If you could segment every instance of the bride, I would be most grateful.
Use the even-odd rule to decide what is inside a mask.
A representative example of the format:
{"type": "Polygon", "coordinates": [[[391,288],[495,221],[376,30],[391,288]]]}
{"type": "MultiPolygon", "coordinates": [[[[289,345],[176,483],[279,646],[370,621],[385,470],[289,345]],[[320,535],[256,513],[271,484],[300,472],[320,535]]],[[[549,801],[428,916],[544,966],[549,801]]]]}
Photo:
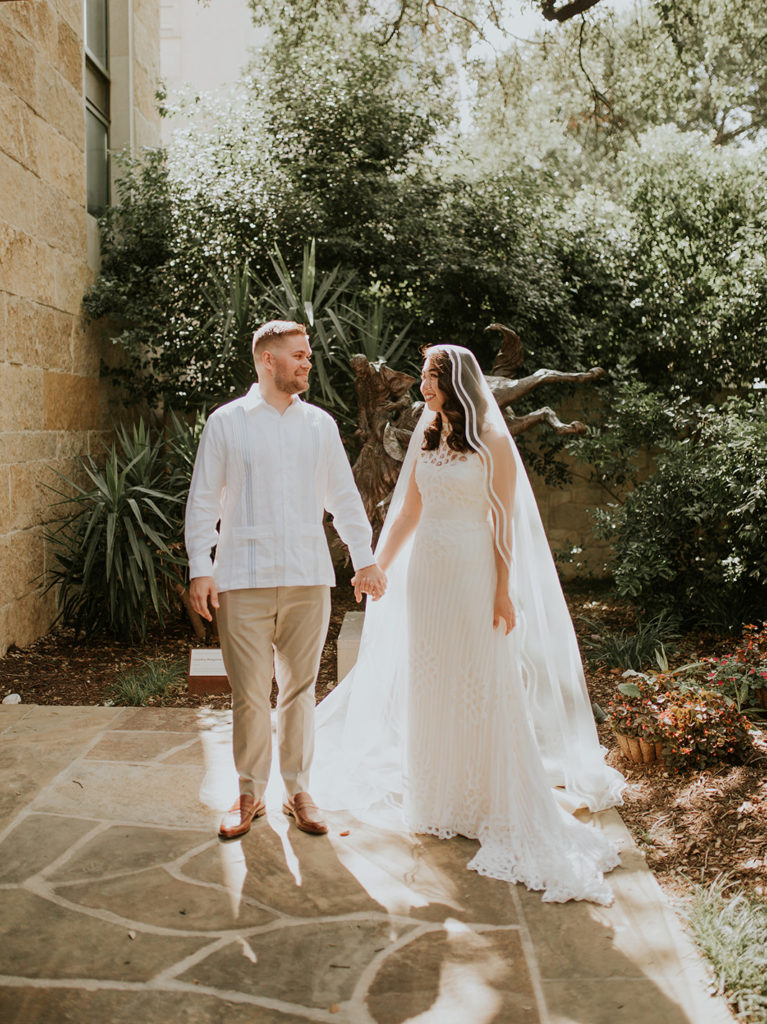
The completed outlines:
{"type": "Polygon", "coordinates": [[[582,806],[595,811],[620,803],[624,777],[606,765],[594,724],[575,635],[531,489],[515,445],[473,354],[463,347],[442,345],[427,349],[421,387],[426,406],[411,439],[376,552],[378,564],[390,576],[386,597],[368,603],[357,665],[317,710],[317,751],[314,786],[323,804],[381,817],[394,809],[409,830],[449,838],[458,834],[478,840],[480,847],[468,866],[483,875],[542,890],[544,901],[586,899],[609,904],[613,895],[602,877],[618,863],[617,852],[601,831],[577,820],[570,812],[582,806]]]}

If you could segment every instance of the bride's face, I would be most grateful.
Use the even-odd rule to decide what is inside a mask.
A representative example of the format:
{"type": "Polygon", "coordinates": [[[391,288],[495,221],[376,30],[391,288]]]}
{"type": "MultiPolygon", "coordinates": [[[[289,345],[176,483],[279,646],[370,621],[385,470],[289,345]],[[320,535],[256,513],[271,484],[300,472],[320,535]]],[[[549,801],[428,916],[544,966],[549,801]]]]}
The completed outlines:
{"type": "Polygon", "coordinates": [[[439,375],[437,370],[430,359],[426,359],[422,371],[420,389],[428,408],[434,412],[438,412],[442,409],[445,399],[445,393],[439,389],[438,383],[439,375]]]}

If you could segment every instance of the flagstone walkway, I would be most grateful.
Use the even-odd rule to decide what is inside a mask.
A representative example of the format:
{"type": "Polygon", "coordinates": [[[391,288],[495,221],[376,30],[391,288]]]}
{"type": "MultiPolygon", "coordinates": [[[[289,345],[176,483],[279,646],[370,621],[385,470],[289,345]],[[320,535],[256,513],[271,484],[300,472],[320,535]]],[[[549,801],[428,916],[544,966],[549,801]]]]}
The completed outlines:
{"type": "Polygon", "coordinates": [[[623,866],[610,876],[617,896],[613,907],[543,904],[538,895],[466,871],[475,843],[391,834],[333,813],[328,837],[305,836],[280,812],[279,797],[243,840],[223,844],[214,835],[219,813],[232,801],[231,714],[201,710],[18,706],[0,706],[0,1020],[5,1024],[283,1024],[308,1021],[383,1024],[724,1024],[733,1020],[722,1002],[706,995],[706,971],[615,812],[600,814],[597,824],[623,843],[623,866]]]}

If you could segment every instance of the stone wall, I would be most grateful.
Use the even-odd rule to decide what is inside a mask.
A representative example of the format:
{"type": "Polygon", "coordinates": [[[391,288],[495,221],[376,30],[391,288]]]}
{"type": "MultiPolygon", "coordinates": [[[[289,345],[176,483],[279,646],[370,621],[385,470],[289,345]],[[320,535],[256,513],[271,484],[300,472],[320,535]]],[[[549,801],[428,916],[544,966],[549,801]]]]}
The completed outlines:
{"type": "MultiPolygon", "coordinates": [[[[98,262],[98,228],[86,211],[83,0],[8,0],[0,4],[0,582],[0,655],[12,644],[24,646],[48,629],[54,613],[53,594],[42,596],[42,577],[49,557],[43,537],[51,496],[44,484],[56,482],[55,471],[70,473],[76,455],[96,449],[113,419],[106,390],[99,378],[101,341],[82,319],[81,302],[98,262]]],[[[153,107],[159,56],[159,0],[120,0],[110,4],[110,37],[112,84],[112,146],[157,144],[160,121],[153,107]]]]}
{"type": "Polygon", "coordinates": [[[605,504],[606,494],[600,486],[587,480],[588,467],[566,459],[574,474],[573,481],[560,488],[548,484],[533,472],[530,477],[550,546],[555,555],[571,552],[570,561],[556,560],[561,577],[588,576],[599,578],[606,576],[605,563],[609,554],[609,544],[594,535],[590,509],[605,504]]]}
{"type": "MultiPolygon", "coordinates": [[[[615,496],[591,479],[590,466],[565,456],[559,456],[569,469],[572,477],[571,481],[562,487],[556,487],[548,484],[532,471],[530,477],[550,546],[556,556],[570,551],[570,561],[556,560],[562,578],[583,577],[605,578],[608,574],[606,567],[612,556],[611,544],[595,535],[592,510],[616,502],[615,496]]],[[[558,402],[555,388],[545,394],[541,390],[541,405],[548,401],[552,404],[563,421],[579,420],[592,425],[597,423],[606,415],[600,394],[586,385],[581,393],[558,402]]],[[[656,470],[653,454],[646,449],[639,453],[634,464],[634,469],[640,482],[656,470]]],[[[540,426],[529,435],[533,445],[545,437],[547,428],[540,426]]]]}

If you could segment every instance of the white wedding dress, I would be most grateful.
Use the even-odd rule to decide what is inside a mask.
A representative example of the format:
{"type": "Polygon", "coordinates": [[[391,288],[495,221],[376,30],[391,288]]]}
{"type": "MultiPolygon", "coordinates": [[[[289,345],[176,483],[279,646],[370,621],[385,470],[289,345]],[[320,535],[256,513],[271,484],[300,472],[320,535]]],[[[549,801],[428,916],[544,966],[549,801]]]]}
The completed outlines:
{"type": "Polygon", "coordinates": [[[373,644],[364,645],[356,669],[319,707],[313,790],[323,807],[345,806],[380,824],[398,820],[411,831],[448,838],[458,834],[479,840],[480,847],[468,866],[481,874],[543,891],[544,901],[590,900],[609,905],[613,894],[602,876],[619,862],[617,851],[598,828],[581,823],[559,806],[545,772],[528,714],[522,679],[503,629],[492,629],[495,582],[494,539],[480,456],[454,453],[443,442],[437,450],[418,452],[415,472],[423,506],[409,556],[405,593],[389,592],[380,602],[368,603],[368,617],[388,607],[388,646],[407,645],[398,678],[378,681],[381,659],[373,644]],[[397,626],[392,611],[405,612],[397,626]]]}
{"type": "Polygon", "coordinates": [[[411,437],[379,542],[382,551],[415,476],[422,507],[416,531],[389,564],[387,593],[379,601],[368,601],[358,658],[354,669],[319,706],[311,791],[321,807],[346,809],[379,825],[447,838],[460,834],[480,841],[469,867],[484,875],[543,891],[543,900],[612,902],[612,894],[603,876],[619,862],[617,851],[599,828],[581,822],[567,812],[583,807],[596,811],[622,803],[623,776],[608,765],[597,735],[575,633],[532,490],[518,451],[473,353],[461,346],[436,346],[427,351],[449,357],[452,388],[463,409],[469,453],[457,453],[443,441],[436,450],[423,450],[425,432],[436,418],[426,407],[411,437]],[[493,624],[497,550],[509,569],[509,590],[518,621],[508,636],[493,624]]]}
{"type": "Polygon", "coordinates": [[[468,866],[482,874],[545,891],[546,900],[588,899],[608,903],[612,896],[601,875],[618,864],[617,853],[601,832],[578,821],[559,807],[549,787],[527,714],[524,690],[502,628],[493,629],[495,574],[494,542],[479,455],[453,453],[443,441],[437,450],[419,453],[415,477],[424,503],[410,558],[407,583],[409,655],[408,720],[405,817],[415,833],[430,833],[445,839],[457,834],[480,840],[479,850],[468,866]]]}

